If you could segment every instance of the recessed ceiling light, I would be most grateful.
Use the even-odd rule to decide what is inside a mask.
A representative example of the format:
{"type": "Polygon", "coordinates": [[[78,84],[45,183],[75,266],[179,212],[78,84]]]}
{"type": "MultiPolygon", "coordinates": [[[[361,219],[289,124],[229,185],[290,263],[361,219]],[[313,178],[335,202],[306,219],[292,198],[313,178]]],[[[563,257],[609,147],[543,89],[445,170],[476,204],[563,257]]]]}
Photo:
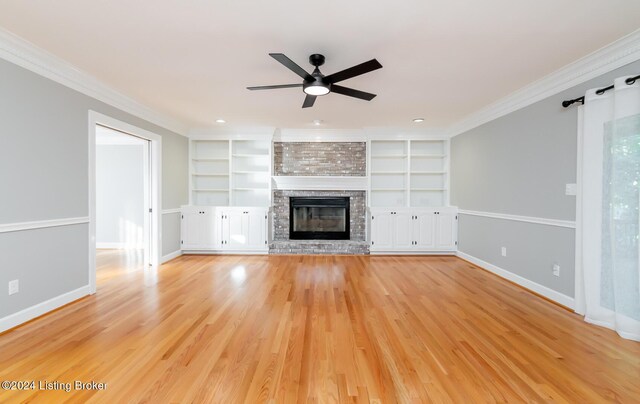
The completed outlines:
{"type": "Polygon", "coordinates": [[[214,122],[222,124],[226,123],[227,122],[223,119],[216,119],[216,121],[214,122]]]}
{"type": "Polygon", "coordinates": [[[415,123],[419,123],[424,122],[425,119],[423,118],[417,118],[413,119],[414,124],[415,123]]]}
{"type": "Polygon", "coordinates": [[[313,121],[313,124],[317,126],[321,125],[322,124],[322,120],[319,120],[317,119],[313,121]]]}

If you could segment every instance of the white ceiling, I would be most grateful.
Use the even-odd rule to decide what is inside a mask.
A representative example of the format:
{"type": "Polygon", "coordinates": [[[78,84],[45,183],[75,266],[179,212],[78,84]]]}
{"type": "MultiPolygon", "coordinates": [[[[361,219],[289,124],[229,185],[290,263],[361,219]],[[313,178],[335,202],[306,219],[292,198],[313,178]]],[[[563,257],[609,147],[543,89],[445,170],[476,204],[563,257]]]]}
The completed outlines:
{"type": "Polygon", "coordinates": [[[359,0],[341,1],[271,0],[267,1],[227,0],[127,0],[67,0],[63,1],[3,0],[0,4],[0,26],[88,72],[110,86],[156,110],[186,122],[190,127],[214,127],[216,118],[225,118],[228,126],[269,126],[291,128],[311,127],[314,119],[321,119],[325,128],[396,127],[415,126],[410,119],[424,116],[424,127],[446,127],[476,110],[639,28],[640,24],[640,1],[624,0],[409,0],[383,1],[359,0]],[[300,89],[249,92],[245,86],[296,83],[301,79],[268,56],[268,52],[282,52],[309,71],[308,54],[323,53],[327,60],[321,69],[326,75],[376,57],[384,68],[340,84],[379,95],[370,103],[335,94],[319,98],[313,108],[301,110],[304,95],[300,89]]]}

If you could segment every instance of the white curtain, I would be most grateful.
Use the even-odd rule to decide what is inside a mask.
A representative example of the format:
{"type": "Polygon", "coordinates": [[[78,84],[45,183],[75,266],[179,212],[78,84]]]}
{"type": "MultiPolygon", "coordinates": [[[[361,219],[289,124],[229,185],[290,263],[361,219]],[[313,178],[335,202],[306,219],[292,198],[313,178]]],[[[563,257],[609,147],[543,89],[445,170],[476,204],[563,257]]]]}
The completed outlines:
{"type": "Polygon", "coordinates": [[[594,88],[586,93],[584,106],[580,107],[578,172],[577,248],[576,311],[584,315],[587,322],[613,329],[622,337],[640,341],[640,245],[639,241],[640,211],[640,79],[628,85],[629,76],[615,79],[614,88],[599,95],[594,88]]]}

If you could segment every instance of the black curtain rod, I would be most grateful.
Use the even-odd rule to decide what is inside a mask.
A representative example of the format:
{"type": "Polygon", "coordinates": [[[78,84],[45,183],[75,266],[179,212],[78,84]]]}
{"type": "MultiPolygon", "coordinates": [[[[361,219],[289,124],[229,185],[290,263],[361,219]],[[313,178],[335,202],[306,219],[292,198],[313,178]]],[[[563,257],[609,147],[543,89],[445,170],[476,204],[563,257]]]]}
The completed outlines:
{"type": "MultiPolygon", "coordinates": [[[[583,96],[570,100],[566,100],[562,102],[562,107],[566,108],[577,102],[584,104],[585,100],[585,96],[583,96]]],[[[614,84],[609,86],[596,90],[596,95],[601,95],[605,93],[605,92],[614,88],[614,84]]],[[[640,75],[637,76],[626,79],[625,82],[628,86],[634,84],[636,80],[640,79],[640,75]]]]}

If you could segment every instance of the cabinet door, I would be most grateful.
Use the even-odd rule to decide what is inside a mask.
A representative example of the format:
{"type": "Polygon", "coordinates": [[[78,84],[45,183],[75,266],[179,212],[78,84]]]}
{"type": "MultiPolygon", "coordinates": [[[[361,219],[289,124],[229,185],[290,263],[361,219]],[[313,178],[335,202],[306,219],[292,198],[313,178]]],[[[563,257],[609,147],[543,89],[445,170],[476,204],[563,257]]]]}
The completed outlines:
{"type": "Polygon", "coordinates": [[[248,243],[247,237],[248,229],[248,219],[244,211],[236,210],[225,212],[226,230],[225,244],[223,248],[238,250],[245,249],[248,243]]]}
{"type": "Polygon", "coordinates": [[[457,224],[455,211],[439,211],[439,214],[435,215],[436,224],[435,241],[435,247],[439,250],[456,250],[456,234],[457,224]]]}
{"type": "Polygon", "coordinates": [[[214,210],[210,208],[204,208],[200,217],[199,223],[199,227],[201,243],[201,247],[205,249],[213,249],[216,247],[215,226],[215,221],[214,210]]]}
{"type": "Polygon", "coordinates": [[[189,250],[207,250],[216,248],[215,225],[214,209],[207,207],[193,207],[183,209],[181,213],[181,229],[182,249],[189,250]]]}
{"type": "Polygon", "coordinates": [[[182,249],[200,249],[202,246],[202,235],[200,223],[202,217],[201,210],[196,208],[192,209],[183,209],[181,213],[181,237],[182,241],[181,245],[182,249]]]}
{"type": "Polygon", "coordinates": [[[409,250],[413,248],[413,224],[412,215],[408,212],[396,212],[393,216],[393,224],[394,228],[393,233],[395,238],[394,243],[394,249],[399,250],[409,250]]]}
{"type": "Polygon", "coordinates": [[[253,209],[243,216],[246,216],[247,246],[251,250],[263,249],[267,247],[267,234],[266,230],[267,220],[267,215],[266,211],[253,209]]]}
{"type": "Polygon", "coordinates": [[[386,211],[384,212],[378,212],[372,213],[371,224],[371,250],[391,250],[393,247],[393,238],[392,215],[390,211],[386,211]]]}
{"type": "Polygon", "coordinates": [[[432,212],[421,212],[413,215],[415,216],[414,223],[414,238],[416,242],[416,246],[415,247],[421,250],[430,250],[435,248],[435,224],[437,215],[432,212]]]}

